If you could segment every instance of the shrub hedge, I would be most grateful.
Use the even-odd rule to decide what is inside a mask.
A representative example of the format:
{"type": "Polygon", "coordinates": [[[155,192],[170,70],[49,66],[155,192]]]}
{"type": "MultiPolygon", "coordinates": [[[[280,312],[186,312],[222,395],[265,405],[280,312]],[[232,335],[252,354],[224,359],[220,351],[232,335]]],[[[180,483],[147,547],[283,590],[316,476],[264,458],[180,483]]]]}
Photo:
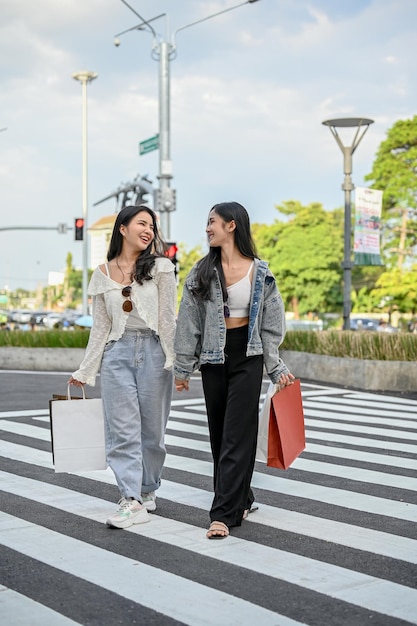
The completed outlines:
{"type": "Polygon", "coordinates": [[[417,361],[417,335],[408,333],[390,333],[366,331],[343,331],[329,330],[327,331],[288,331],[286,335],[281,349],[295,351],[299,351],[329,356],[388,361],[417,361]]]}
{"type": "MultiPolygon", "coordinates": [[[[316,331],[294,330],[287,333],[281,349],[285,350],[298,351],[330,356],[376,360],[399,361],[417,361],[417,334],[403,333],[388,333],[365,331],[342,331],[338,330],[316,331]]],[[[1,330],[0,335],[0,346],[40,348],[86,348],[90,330],[82,330],[66,331],[62,330],[28,331],[9,331],[1,330]]]]}

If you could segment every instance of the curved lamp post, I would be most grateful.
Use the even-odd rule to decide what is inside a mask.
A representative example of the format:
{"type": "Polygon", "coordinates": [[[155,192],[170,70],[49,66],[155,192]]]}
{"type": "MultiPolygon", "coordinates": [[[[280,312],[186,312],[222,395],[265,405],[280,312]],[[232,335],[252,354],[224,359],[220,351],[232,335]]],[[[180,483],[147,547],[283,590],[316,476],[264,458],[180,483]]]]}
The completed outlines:
{"type": "Polygon", "coordinates": [[[351,272],[352,268],[351,247],[351,192],[354,188],[351,177],[352,171],[352,156],[373,120],[365,118],[339,118],[324,121],[321,123],[329,127],[339,146],[343,154],[344,174],[344,180],[342,186],[344,193],[345,200],[344,215],[344,259],[342,264],[344,280],[343,303],[343,330],[350,330],[351,294],[351,272]],[[344,146],[336,128],[357,128],[351,145],[344,146]]]}
{"type": "Polygon", "coordinates": [[[159,183],[159,189],[157,193],[157,209],[160,213],[162,234],[167,241],[171,239],[170,228],[170,213],[176,209],[175,190],[171,189],[172,169],[172,162],[170,152],[170,63],[176,56],[176,36],[178,32],[247,4],[251,4],[259,0],[247,0],[239,4],[222,10],[206,17],[185,25],[177,29],[169,36],[164,39],[157,34],[151,23],[162,17],[166,17],[165,13],[156,16],[148,20],[145,19],[124,0],[121,0],[132,12],[140,18],[141,22],[135,26],[115,35],[114,45],[119,46],[121,41],[117,37],[134,30],[146,30],[152,33],[153,39],[152,52],[151,57],[159,62],[159,173],[158,177],[159,183]]]}
{"type": "Polygon", "coordinates": [[[88,310],[87,288],[88,284],[88,194],[88,170],[87,147],[87,84],[96,78],[98,74],[93,72],[85,71],[82,71],[71,74],[73,78],[81,83],[82,87],[82,205],[84,222],[83,247],[82,280],[82,311],[83,315],[88,315],[88,310]]]}

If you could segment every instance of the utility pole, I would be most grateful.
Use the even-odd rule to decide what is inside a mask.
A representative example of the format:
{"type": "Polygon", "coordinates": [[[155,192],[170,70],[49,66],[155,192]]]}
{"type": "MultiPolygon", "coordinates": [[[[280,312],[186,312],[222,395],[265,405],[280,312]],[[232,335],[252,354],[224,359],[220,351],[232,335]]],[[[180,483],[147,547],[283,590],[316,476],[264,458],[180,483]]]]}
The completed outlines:
{"type": "Polygon", "coordinates": [[[81,71],[72,74],[73,78],[81,83],[82,87],[82,206],[84,223],[83,252],[82,275],[82,309],[83,315],[88,315],[88,300],[87,296],[88,278],[88,238],[87,234],[88,226],[88,158],[87,154],[88,148],[88,143],[87,139],[88,135],[87,110],[87,84],[96,78],[98,74],[93,72],[85,71],[81,71]]]}

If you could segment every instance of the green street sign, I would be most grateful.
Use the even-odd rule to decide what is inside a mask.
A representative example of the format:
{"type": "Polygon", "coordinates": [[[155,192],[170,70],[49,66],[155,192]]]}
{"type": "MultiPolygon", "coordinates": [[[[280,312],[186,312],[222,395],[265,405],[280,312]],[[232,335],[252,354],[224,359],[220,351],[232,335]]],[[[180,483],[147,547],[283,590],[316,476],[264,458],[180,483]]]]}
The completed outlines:
{"type": "Polygon", "coordinates": [[[139,143],[139,155],[142,155],[152,151],[155,150],[159,149],[159,134],[156,135],[150,138],[139,143]]]}

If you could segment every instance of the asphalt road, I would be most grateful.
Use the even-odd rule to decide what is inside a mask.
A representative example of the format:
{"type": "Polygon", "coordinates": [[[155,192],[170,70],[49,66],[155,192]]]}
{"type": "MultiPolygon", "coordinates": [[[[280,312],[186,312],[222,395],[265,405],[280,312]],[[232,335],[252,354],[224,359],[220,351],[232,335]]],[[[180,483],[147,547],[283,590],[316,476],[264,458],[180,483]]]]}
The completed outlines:
{"type": "MultiPolygon", "coordinates": [[[[417,623],[417,402],[413,399],[376,394],[302,382],[307,441],[307,448],[286,473],[256,463],[253,485],[259,507],[227,540],[210,542],[205,537],[211,496],[211,461],[200,379],[193,379],[190,393],[175,394],[167,434],[167,458],[155,513],[150,522],[124,531],[110,531],[103,522],[119,496],[110,470],[72,475],[53,472],[49,431],[48,402],[53,393],[64,394],[69,374],[0,372],[0,623],[26,626],[144,624],[206,626],[296,626],[302,623],[311,626],[397,626],[417,623]]],[[[100,386],[87,388],[89,397],[99,397],[100,386]]]]}

